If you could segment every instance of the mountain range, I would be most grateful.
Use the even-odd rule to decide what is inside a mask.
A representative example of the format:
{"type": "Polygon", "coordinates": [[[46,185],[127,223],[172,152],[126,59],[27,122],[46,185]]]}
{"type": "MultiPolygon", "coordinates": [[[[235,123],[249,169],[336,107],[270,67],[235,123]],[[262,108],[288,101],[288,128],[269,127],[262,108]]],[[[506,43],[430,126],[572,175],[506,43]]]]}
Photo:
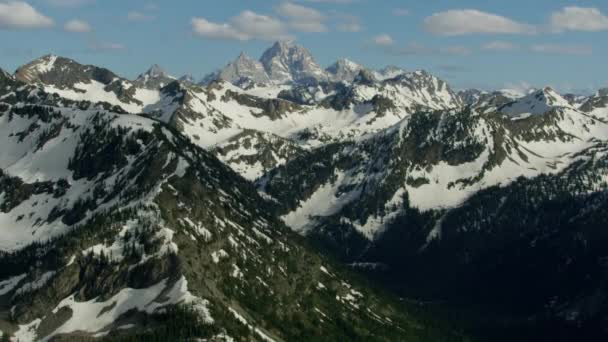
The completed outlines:
{"type": "Polygon", "coordinates": [[[0,233],[0,332],[19,341],[60,339],[156,340],[200,338],[216,341],[245,340],[484,341],[593,339],[607,337],[608,303],[608,235],[604,233],[608,210],[608,90],[602,89],[592,96],[562,95],[549,86],[521,94],[511,91],[453,90],[446,82],[423,70],[407,71],[392,66],[376,71],[343,58],[324,70],[306,49],[293,42],[276,42],[257,61],[244,54],[197,83],[189,76],[175,78],[155,65],[132,81],[103,68],[52,55],[43,56],[17,69],[14,74],[0,71],[0,233]]]}

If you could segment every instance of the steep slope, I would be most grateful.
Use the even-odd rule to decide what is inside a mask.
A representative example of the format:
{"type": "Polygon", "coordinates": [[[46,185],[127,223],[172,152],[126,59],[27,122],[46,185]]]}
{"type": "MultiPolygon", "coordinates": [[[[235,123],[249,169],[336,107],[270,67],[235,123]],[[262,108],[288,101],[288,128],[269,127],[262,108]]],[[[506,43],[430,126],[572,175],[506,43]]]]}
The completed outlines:
{"type": "Polygon", "coordinates": [[[608,237],[605,233],[608,179],[606,142],[600,142],[579,155],[575,163],[555,175],[543,175],[533,178],[520,178],[504,187],[492,187],[481,191],[469,198],[460,206],[445,212],[422,212],[414,208],[409,208],[393,222],[391,228],[364,253],[362,261],[385,264],[386,273],[375,273],[401,293],[423,297],[448,299],[468,316],[473,306],[479,314],[471,317],[475,322],[475,329],[491,341],[536,340],[548,339],[563,341],[575,340],[594,341],[604,340],[608,334],[604,323],[608,317],[608,303],[605,298],[607,273],[605,260],[608,237]],[[436,238],[429,242],[426,237],[431,230],[440,231],[436,238]]]}
{"type": "Polygon", "coordinates": [[[568,108],[573,108],[568,101],[562,97],[550,87],[546,87],[519,99],[504,105],[497,109],[500,112],[508,115],[514,118],[522,118],[534,115],[541,115],[547,112],[553,108],[557,108],[561,107],[568,108]]]}
{"type": "Polygon", "coordinates": [[[167,85],[176,80],[176,78],[170,75],[166,72],[158,65],[154,64],[144,73],[139,75],[135,81],[133,82],[135,86],[148,89],[155,90],[162,88],[167,85]]]}
{"type": "Polygon", "coordinates": [[[352,82],[359,73],[364,67],[360,65],[345,58],[340,59],[326,69],[326,71],[329,75],[331,82],[352,82]]]}
{"type": "Polygon", "coordinates": [[[388,66],[373,72],[375,78],[380,81],[388,80],[407,73],[406,71],[401,68],[394,66],[388,66]]]}
{"type": "Polygon", "coordinates": [[[246,129],[228,140],[217,145],[212,151],[221,160],[245,178],[254,181],[275,167],[285,164],[286,162],[307,152],[294,142],[290,140],[268,133],[246,129]]]}
{"type": "Polygon", "coordinates": [[[246,55],[245,53],[241,53],[237,59],[229,64],[219,72],[216,79],[225,81],[236,84],[248,80],[254,83],[262,84],[267,83],[271,80],[266,73],[262,64],[246,55]]]}
{"type": "Polygon", "coordinates": [[[455,207],[477,191],[496,184],[506,184],[520,176],[534,177],[542,173],[555,173],[577,160],[577,153],[591,147],[595,140],[608,138],[608,127],[604,123],[575,110],[567,108],[555,108],[545,114],[515,121],[498,113],[482,115],[471,109],[411,114],[399,124],[360,142],[332,145],[318,149],[272,172],[259,182],[267,192],[287,206],[284,218],[293,229],[305,232],[318,228],[331,230],[337,220],[369,239],[378,237],[391,217],[401,210],[399,205],[407,192],[411,206],[424,210],[455,207]]]}
{"type": "Polygon", "coordinates": [[[299,83],[315,83],[321,81],[326,81],[328,77],[324,70],[316,63],[312,55],[303,47],[292,42],[280,41],[264,52],[260,60],[271,81],[279,83],[288,83],[292,82],[299,83]]]}
{"type": "Polygon", "coordinates": [[[57,94],[64,98],[75,101],[105,102],[115,106],[119,106],[122,110],[132,113],[139,113],[144,111],[145,107],[158,101],[158,90],[139,88],[126,79],[121,78],[107,69],[89,65],[82,65],[73,60],[48,54],[20,68],[15,72],[15,78],[20,81],[31,84],[39,84],[43,86],[46,92],[57,94]]]}
{"type": "Polygon", "coordinates": [[[252,340],[410,340],[462,338],[438,326],[405,314],[395,305],[388,305],[385,297],[358,285],[329,261],[312,252],[271,214],[271,208],[250,184],[171,127],[141,116],[115,114],[99,108],[81,108],[79,103],[51,102],[57,98],[25,85],[3,103],[0,116],[4,150],[9,152],[0,161],[2,235],[11,237],[2,241],[0,260],[0,325],[2,332],[20,341],[59,339],[85,340],[89,338],[159,340],[202,338],[252,340]]]}
{"type": "Polygon", "coordinates": [[[608,305],[604,298],[607,271],[603,260],[608,253],[602,228],[604,224],[608,173],[606,166],[608,127],[605,123],[575,109],[558,106],[540,114],[517,120],[501,113],[480,113],[473,108],[412,114],[397,125],[361,141],[327,145],[296,158],[258,180],[258,187],[281,204],[284,221],[293,229],[303,234],[327,251],[358,267],[404,296],[432,302],[443,302],[471,321],[471,330],[491,341],[532,340],[549,336],[566,340],[587,336],[591,340],[602,340],[608,333],[604,327],[608,305]]]}
{"type": "Polygon", "coordinates": [[[482,90],[476,89],[465,89],[467,90],[462,90],[458,92],[458,95],[462,102],[466,105],[474,105],[478,103],[483,96],[488,94],[487,92],[482,90]]]}
{"type": "Polygon", "coordinates": [[[608,89],[600,89],[597,93],[590,97],[584,102],[580,105],[579,109],[599,119],[604,121],[608,120],[608,89]]]}

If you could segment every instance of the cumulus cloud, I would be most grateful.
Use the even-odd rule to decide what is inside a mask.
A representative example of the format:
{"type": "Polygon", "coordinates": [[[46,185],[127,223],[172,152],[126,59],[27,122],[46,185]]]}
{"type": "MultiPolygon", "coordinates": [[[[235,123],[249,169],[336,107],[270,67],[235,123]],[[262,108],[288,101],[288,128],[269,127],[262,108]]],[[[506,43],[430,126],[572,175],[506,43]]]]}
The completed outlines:
{"type": "Polygon", "coordinates": [[[535,33],[536,29],[534,26],[518,22],[502,16],[473,9],[465,9],[461,10],[450,10],[433,14],[424,20],[424,29],[429,32],[438,35],[453,36],[471,34],[528,34],[535,33]]]}
{"type": "Polygon", "coordinates": [[[608,17],[602,14],[600,10],[596,8],[587,8],[573,6],[569,7],[566,7],[559,11],[552,13],[550,20],[550,29],[555,32],[570,31],[599,31],[608,30],[608,17]]]}
{"type": "Polygon", "coordinates": [[[334,16],[337,22],[337,30],[344,32],[359,32],[363,30],[363,27],[360,21],[359,17],[350,14],[338,13],[334,13],[334,16]]]}
{"type": "Polygon", "coordinates": [[[56,7],[60,7],[73,8],[80,7],[94,3],[94,0],[46,0],[47,3],[51,5],[56,7]]]}
{"type": "Polygon", "coordinates": [[[92,31],[92,29],[90,25],[86,22],[81,20],[75,19],[69,21],[65,23],[64,28],[64,30],[68,32],[79,33],[87,33],[92,31]]]}
{"type": "Polygon", "coordinates": [[[493,41],[482,45],[481,49],[483,50],[490,51],[506,51],[515,50],[519,49],[519,46],[513,43],[505,41],[493,41]]]}
{"type": "Polygon", "coordinates": [[[592,47],[587,45],[579,45],[557,44],[538,44],[530,46],[530,50],[537,53],[559,54],[574,55],[592,55],[593,51],[592,47]]]}
{"type": "Polygon", "coordinates": [[[298,31],[305,32],[326,32],[327,28],[325,24],[326,16],[315,9],[288,2],[283,2],[276,9],[277,13],[289,21],[289,26],[298,31]]]}
{"type": "Polygon", "coordinates": [[[391,46],[394,44],[394,40],[393,39],[390,35],[386,34],[382,34],[375,36],[372,40],[374,44],[380,46],[391,46]]]}
{"type": "Polygon", "coordinates": [[[54,26],[54,21],[50,18],[42,14],[26,2],[16,1],[10,1],[8,2],[0,2],[0,29],[7,29],[12,30],[44,28],[54,26]]]}
{"type": "Polygon", "coordinates": [[[191,23],[193,33],[198,36],[211,39],[220,39],[246,41],[253,40],[276,40],[291,39],[286,26],[283,22],[275,18],[246,10],[242,12],[225,23],[218,23],[212,22],[204,18],[192,18],[191,23]]]}

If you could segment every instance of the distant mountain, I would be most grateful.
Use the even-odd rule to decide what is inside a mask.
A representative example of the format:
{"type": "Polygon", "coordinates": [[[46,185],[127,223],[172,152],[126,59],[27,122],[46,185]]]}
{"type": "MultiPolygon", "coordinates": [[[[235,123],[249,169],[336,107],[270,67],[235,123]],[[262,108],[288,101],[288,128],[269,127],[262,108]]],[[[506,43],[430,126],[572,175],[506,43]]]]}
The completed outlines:
{"type": "Polygon", "coordinates": [[[174,79],[155,66],[133,82],[108,70],[56,56],[44,56],[18,69],[14,76],[0,70],[0,260],[0,331],[20,340],[99,338],[113,340],[262,340],[469,341],[606,340],[608,234],[603,233],[608,222],[608,89],[586,97],[563,95],[552,88],[486,91],[472,89],[456,92],[443,80],[423,70],[408,72],[393,66],[377,71],[342,58],[323,71],[306,49],[292,42],[277,42],[257,61],[243,54],[196,85],[190,78],[174,79]],[[401,301],[375,291],[350,277],[334,258],[400,295],[401,301]],[[449,316],[451,329],[435,318],[449,316]]]}
{"type": "Polygon", "coordinates": [[[381,81],[397,77],[398,76],[406,73],[406,71],[398,67],[394,66],[388,66],[386,67],[381,69],[374,72],[374,74],[375,78],[381,81]]]}
{"type": "Polygon", "coordinates": [[[259,62],[252,59],[244,53],[241,53],[237,59],[229,64],[218,74],[218,78],[235,84],[243,79],[251,80],[252,82],[261,84],[268,83],[270,79],[266,73],[263,65],[259,62]]]}
{"type": "Polygon", "coordinates": [[[500,112],[515,117],[521,117],[535,115],[542,115],[554,108],[562,107],[567,108],[572,108],[569,102],[551,88],[549,86],[542,89],[504,105],[497,110],[500,112]]]}
{"type": "Polygon", "coordinates": [[[313,57],[308,50],[301,46],[290,42],[280,41],[264,52],[260,60],[271,81],[282,83],[292,82],[303,83],[314,83],[322,81],[326,81],[328,77],[324,70],[316,63],[313,57]]]}
{"type": "Polygon", "coordinates": [[[163,87],[176,80],[176,78],[166,73],[159,65],[155,64],[144,73],[138,76],[134,83],[136,86],[148,89],[159,89],[163,87]]]}
{"type": "MultiPolygon", "coordinates": [[[[462,336],[440,321],[431,320],[415,306],[406,308],[391,297],[364,285],[334,261],[319,254],[293,233],[273,214],[276,204],[261,197],[251,184],[170,125],[145,116],[120,113],[89,103],[72,101],[45,92],[38,83],[30,85],[19,82],[13,87],[0,89],[0,141],[4,149],[0,157],[0,275],[0,325],[3,337],[21,341],[102,339],[113,340],[262,340],[267,341],[340,340],[393,341],[405,338],[444,340],[462,336]]],[[[178,96],[184,85],[174,82],[163,89],[163,96],[178,96]]]]}
{"type": "Polygon", "coordinates": [[[105,102],[113,106],[118,106],[124,111],[132,113],[144,112],[146,106],[159,100],[159,91],[140,87],[104,68],[90,65],[83,65],[73,60],[53,55],[47,55],[33,61],[17,69],[14,77],[18,80],[30,84],[41,84],[48,93],[54,93],[64,98],[76,101],[105,102]]]}
{"type": "Polygon", "coordinates": [[[359,73],[364,67],[347,59],[339,59],[337,62],[326,68],[326,71],[330,76],[331,81],[336,82],[352,82],[359,73]]]}
{"type": "Polygon", "coordinates": [[[589,97],[580,105],[579,109],[603,120],[608,120],[608,88],[604,88],[599,90],[593,95],[589,97]]]}
{"type": "Polygon", "coordinates": [[[465,89],[467,90],[462,90],[458,92],[458,95],[463,103],[463,104],[468,105],[473,105],[479,102],[483,95],[485,95],[488,93],[486,91],[475,89],[465,89]]]}
{"type": "Polygon", "coordinates": [[[178,78],[178,82],[179,81],[188,85],[193,85],[197,82],[196,81],[193,75],[189,74],[186,74],[178,78]]]}

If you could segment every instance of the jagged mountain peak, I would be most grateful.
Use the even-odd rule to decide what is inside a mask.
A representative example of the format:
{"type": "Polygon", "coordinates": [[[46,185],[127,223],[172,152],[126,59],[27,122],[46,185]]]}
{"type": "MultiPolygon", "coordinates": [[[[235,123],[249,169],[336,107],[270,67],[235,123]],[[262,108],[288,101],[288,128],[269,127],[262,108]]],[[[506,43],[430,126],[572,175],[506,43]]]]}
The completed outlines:
{"type": "Polygon", "coordinates": [[[370,85],[375,83],[376,79],[373,73],[368,70],[364,69],[361,69],[357,74],[354,79],[353,82],[356,84],[361,84],[370,85]]]}
{"type": "Polygon", "coordinates": [[[4,69],[0,68],[0,78],[5,79],[12,79],[12,75],[5,71],[4,69]]]}
{"type": "Polygon", "coordinates": [[[463,103],[463,104],[468,105],[473,105],[479,102],[479,101],[483,95],[487,95],[489,93],[485,91],[478,89],[465,89],[460,91],[459,90],[458,95],[463,103]]]}
{"type": "Polygon", "coordinates": [[[164,69],[159,65],[157,64],[153,64],[148,70],[145,74],[147,74],[151,76],[166,76],[168,75],[164,69]]]}
{"type": "Polygon", "coordinates": [[[546,86],[512,102],[506,104],[498,109],[498,111],[504,114],[521,118],[533,115],[542,115],[555,108],[572,108],[569,102],[565,99],[550,86],[546,86]]]}
{"type": "Polygon", "coordinates": [[[28,83],[32,83],[40,81],[40,75],[50,72],[55,66],[58,61],[61,62],[73,62],[75,61],[66,58],[51,54],[47,54],[36,59],[18,68],[15,73],[15,77],[19,80],[28,83]]]}
{"type": "Polygon", "coordinates": [[[330,76],[333,81],[338,82],[342,81],[347,82],[352,82],[357,75],[364,67],[359,64],[352,61],[346,58],[341,58],[333,64],[327,68],[326,67],[326,71],[330,76]]]}
{"type": "Polygon", "coordinates": [[[261,84],[266,83],[270,80],[267,75],[262,64],[254,59],[248,56],[245,52],[241,52],[238,57],[227,65],[222,70],[207,77],[206,78],[208,84],[210,80],[219,79],[236,84],[242,83],[246,80],[250,82],[261,84]]]}
{"type": "Polygon", "coordinates": [[[271,81],[279,83],[305,82],[315,82],[327,80],[327,75],[323,69],[317,64],[313,56],[306,48],[291,41],[277,41],[273,46],[264,52],[260,60],[271,81]]]}
{"type": "Polygon", "coordinates": [[[191,74],[185,74],[177,79],[180,80],[178,81],[188,84],[193,84],[195,83],[195,79],[193,75],[191,74]]]}
{"type": "Polygon", "coordinates": [[[134,83],[139,86],[150,89],[159,89],[172,82],[175,78],[167,73],[164,69],[157,64],[153,64],[146,72],[138,76],[134,83]]]}
{"type": "Polygon", "coordinates": [[[381,69],[374,72],[375,76],[378,80],[385,80],[394,78],[406,73],[407,72],[403,69],[399,67],[391,65],[392,66],[387,66],[381,69]]]}

